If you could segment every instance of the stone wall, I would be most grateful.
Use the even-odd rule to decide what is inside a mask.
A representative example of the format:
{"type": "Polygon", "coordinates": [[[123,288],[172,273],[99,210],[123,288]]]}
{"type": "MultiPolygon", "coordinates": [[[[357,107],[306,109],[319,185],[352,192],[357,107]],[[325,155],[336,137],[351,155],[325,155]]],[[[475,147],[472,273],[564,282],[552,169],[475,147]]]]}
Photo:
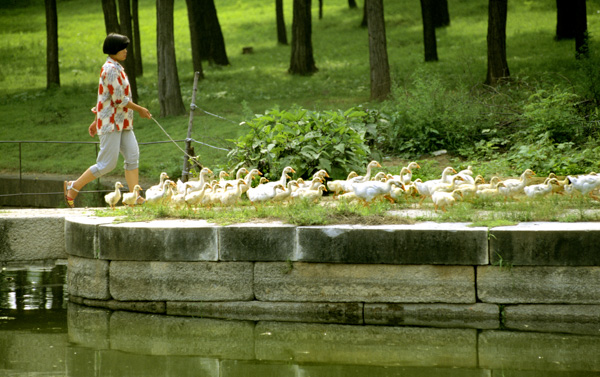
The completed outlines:
{"type": "Polygon", "coordinates": [[[600,271],[595,245],[600,241],[600,223],[569,224],[535,223],[489,229],[459,224],[423,223],[412,225],[368,226],[316,226],[300,227],[282,224],[245,224],[217,226],[202,221],[168,220],[143,223],[111,223],[104,219],[67,218],[65,222],[65,243],[69,261],[68,276],[70,297],[73,302],[96,307],[183,316],[261,321],[286,321],[374,325],[405,325],[491,329],[510,329],[598,334],[600,330],[600,271]]]}

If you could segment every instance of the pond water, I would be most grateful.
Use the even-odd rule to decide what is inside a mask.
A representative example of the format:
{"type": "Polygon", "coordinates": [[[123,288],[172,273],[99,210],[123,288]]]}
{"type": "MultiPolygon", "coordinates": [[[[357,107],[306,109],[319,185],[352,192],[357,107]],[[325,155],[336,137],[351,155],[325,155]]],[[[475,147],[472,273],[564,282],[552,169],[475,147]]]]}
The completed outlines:
{"type": "Polygon", "coordinates": [[[326,377],[349,376],[470,376],[600,376],[600,337],[586,335],[447,328],[329,325],[301,323],[227,321],[200,318],[174,317],[106,310],[79,306],[68,302],[65,286],[66,265],[47,267],[22,267],[3,268],[0,274],[0,376],[67,376],[71,377],[108,376],[114,377],[155,376],[255,377],[262,376],[326,377]]]}

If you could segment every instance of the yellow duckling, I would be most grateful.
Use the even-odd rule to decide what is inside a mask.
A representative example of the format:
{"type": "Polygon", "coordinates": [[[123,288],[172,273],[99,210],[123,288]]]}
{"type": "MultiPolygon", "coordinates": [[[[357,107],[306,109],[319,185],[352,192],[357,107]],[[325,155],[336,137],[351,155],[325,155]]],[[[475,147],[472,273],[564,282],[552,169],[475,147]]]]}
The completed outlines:
{"type": "Polygon", "coordinates": [[[122,201],[123,205],[126,205],[132,207],[136,204],[137,204],[140,197],[140,192],[142,189],[140,185],[135,185],[133,189],[133,192],[125,193],[122,196],[122,201]]]}
{"type": "Polygon", "coordinates": [[[105,202],[109,205],[111,209],[114,209],[116,205],[119,201],[121,199],[121,195],[120,188],[121,188],[125,187],[120,183],[122,182],[116,182],[115,185],[115,191],[107,194],[104,196],[105,202]]]}

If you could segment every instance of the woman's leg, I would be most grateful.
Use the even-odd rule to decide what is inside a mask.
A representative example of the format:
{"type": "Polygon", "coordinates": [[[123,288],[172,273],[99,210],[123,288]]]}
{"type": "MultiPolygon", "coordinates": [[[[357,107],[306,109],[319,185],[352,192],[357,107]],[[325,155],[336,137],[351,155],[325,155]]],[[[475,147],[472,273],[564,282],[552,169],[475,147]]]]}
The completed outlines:
{"type": "Polygon", "coordinates": [[[121,153],[124,158],[124,164],[125,178],[127,182],[129,191],[133,192],[134,187],[139,184],[139,147],[133,131],[123,131],[121,141],[121,153]]]}
{"type": "Polygon", "coordinates": [[[113,132],[100,135],[100,150],[98,155],[96,164],[87,169],[78,179],[70,184],[70,188],[67,193],[68,199],[75,199],[79,191],[87,184],[111,171],[116,167],[118,159],[120,142],[121,136],[121,132],[113,132]]]}

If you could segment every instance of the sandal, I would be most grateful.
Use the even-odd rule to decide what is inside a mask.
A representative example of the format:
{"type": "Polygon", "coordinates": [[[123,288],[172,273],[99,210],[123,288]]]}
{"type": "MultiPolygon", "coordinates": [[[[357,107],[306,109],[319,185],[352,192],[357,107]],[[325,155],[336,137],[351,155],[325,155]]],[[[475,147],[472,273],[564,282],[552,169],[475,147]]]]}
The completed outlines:
{"type": "Polygon", "coordinates": [[[64,197],[68,207],[70,208],[74,208],[74,198],[70,198],[68,195],[68,190],[72,190],[79,193],[79,190],[75,189],[72,182],[64,181],[63,184],[64,197]]]}

